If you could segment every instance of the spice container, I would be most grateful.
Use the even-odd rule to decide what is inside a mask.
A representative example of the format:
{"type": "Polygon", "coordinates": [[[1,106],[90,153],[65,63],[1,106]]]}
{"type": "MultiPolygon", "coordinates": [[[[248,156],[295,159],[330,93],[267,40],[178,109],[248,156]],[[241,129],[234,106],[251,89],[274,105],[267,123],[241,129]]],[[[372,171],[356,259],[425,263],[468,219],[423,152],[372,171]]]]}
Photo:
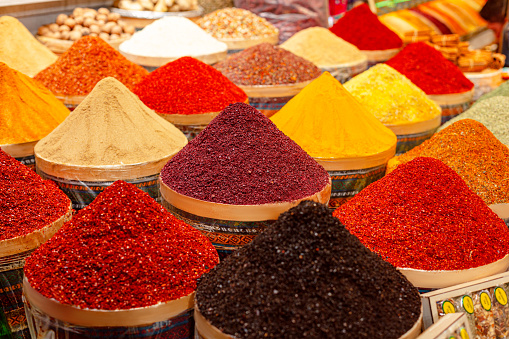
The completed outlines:
{"type": "Polygon", "coordinates": [[[420,144],[431,137],[441,123],[441,108],[427,97],[425,93],[404,76],[389,66],[382,64],[373,67],[349,81],[343,86],[357,99],[381,122],[395,133],[398,139],[396,150],[397,155],[402,154],[420,144]]]}
{"type": "Polygon", "coordinates": [[[227,107],[194,139],[168,162],[161,172],[161,194],[163,198],[163,205],[173,214],[201,231],[209,238],[221,255],[225,255],[246,244],[276,220],[279,215],[296,204],[301,200],[308,199],[326,203],[330,195],[330,179],[326,171],[298,146],[281,132],[262,113],[243,103],[236,103],[227,107]]]}
{"type": "Polygon", "coordinates": [[[328,171],[332,181],[331,198],[328,205],[332,208],[336,208],[362,190],[366,186],[383,177],[387,161],[395,154],[397,140],[396,135],[380,122],[335,79],[329,73],[325,72],[306,87],[276,114],[271,119],[281,131],[291,138],[328,171]]]}
{"type": "Polygon", "coordinates": [[[367,56],[368,62],[368,68],[380,63],[385,63],[383,62],[387,61],[396,55],[401,51],[401,48],[393,48],[395,49],[379,50],[362,50],[362,53],[367,56]]]}
{"type": "Polygon", "coordinates": [[[0,149],[15,158],[19,162],[33,170],[35,170],[35,163],[34,148],[37,142],[37,141],[31,142],[18,144],[4,145],[0,145],[0,149]]]}
{"type": "Polygon", "coordinates": [[[227,78],[214,68],[196,59],[189,57],[182,57],[159,68],[148,75],[135,87],[134,92],[146,105],[168,121],[174,124],[178,128],[191,140],[204,129],[209,122],[223,109],[230,104],[238,102],[248,102],[247,95],[227,78]],[[199,101],[196,97],[199,92],[199,101]]]}
{"type": "Polygon", "coordinates": [[[509,252],[505,244],[509,238],[509,231],[502,221],[467,185],[458,174],[439,160],[426,157],[419,157],[403,165],[368,187],[338,209],[334,213],[352,234],[356,236],[367,247],[377,253],[393,265],[411,281],[414,286],[425,289],[446,287],[506,271],[509,265],[509,252]],[[454,245],[443,248],[444,241],[454,245]]]}
{"type": "Polygon", "coordinates": [[[227,54],[227,45],[221,42],[212,37],[197,25],[188,19],[180,17],[165,17],[154,22],[135,34],[131,39],[121,44],[119,48],[120,52],[129,60],[145,67],[150,71],[164,65],[181,57],[189,56],[211,65],[225,59],[227,54]]]}
{"type": "Polygon", "coordinates": [[[138,29],[142,29],[156,21],[163,18],[168,17],[182,17],[187,18],[194,21],[198,19],[202,16],[203,12],[203,8],[199,6],[191,9],[180,11],[173,11],[167,12],[159,11],[141,10],[122,8],[111,8],[111,12],[115,13],[120,15],[122,20],[138,29]]]}
{"type": "Polygon", "coordinates": [[[467,78],[474,83],[474,91],[473,100],[475,101],[483,95],[490,92],[498,87],[502,82],[502,69],[495,70],[491,69],[481,72],[476,73],[466,72],[464,73],[467,78]]]}
{"type": "Polygon", "coordinates": [[[0,202],[0,309],[4,313],[8,328],[15,338],[30,338],[22,300],[22,290],[23,268],[26,258],[30,253],[55,234],[65,221],[69,220],[72,215],[71,202],[52,182],[43,180],[31,170],[0,150],[0,194],[3,198],[0,202]]]}
{"type": "Polygon", "coordinates": [[[320,69],[312,63],[282,48],[263,43],[230,56],[224,61],[214,66],[248,95],[250,104],[269,117],[278,111],[294,96],[312,80],[321,74],[320,69]]]}
{"type": "Polygon", "coordinates": [[[37,171],[42,177],[53,180],[72,200],[74,209],[78,210],[87,206],[101,192],[117,180],[127,180],[147,192],[156,200],[160,201],[158,175],[165,163],[187,143],[185,135],[144,105],[137,97],[118,81],[110,77],[100,81],[85,99],[58,128],[40,141],[35,148],[35,152],[37,171]]]}
{"type": "Polygon", "coordinates": [[[256,338],[261,337],[284,338],[297,338],[303,333],[312,338],[329,337],[334,338],[354,336],[362,331],[363,337],[398,338],[415,338],[420,332],[422,321],[422,310],[418,292],[395,268],[367,249],[336,220],[332,217],[328,207],[315,202],[305,201],[281,215],[277,221],[251,242],[231,255],[202,277],[196,292],[195,305],[196,334],[202,338],[256,338]]]}
{"type": "Polygon", "coordinates": [[[89,338],[97,336],[108,338],[140,337],[145,338],[193,338],[192,308],[196,280],[218,262],[218,256],[210,242],[197,231],[168,213],[147,194],[130,184],[118,181],[107,189],[87,208],[77,213],[70,223],[66,223],[60,232],[27,258],[23,288],[32,337],[43,336],[57,338],[89,338]],[[56,274],[65,269],[66,275],[56,274]]]}
{"type": "Polygon", "coordinates": [[[428,97],[440,106],[442,110],[442,124],[459,115],[470,108],[471,104],[472,104],[475,90],[473,89],[468,91],[460,93],[448,94],[442,94],[428,95],[428,97]]]}

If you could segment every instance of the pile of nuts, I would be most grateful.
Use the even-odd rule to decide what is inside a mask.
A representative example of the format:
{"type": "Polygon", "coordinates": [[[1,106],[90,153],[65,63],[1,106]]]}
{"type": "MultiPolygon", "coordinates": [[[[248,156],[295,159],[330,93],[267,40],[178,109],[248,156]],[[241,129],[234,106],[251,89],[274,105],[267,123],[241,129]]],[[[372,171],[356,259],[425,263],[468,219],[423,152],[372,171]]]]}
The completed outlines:
{"type": "Polygon", "coordinates": [[[144,10],[158,12],[170,12],[189,11],[198,9],[198,0],[116,0],[112,6],[127,10],[144,11],[144,10]]]}
{"type": "Polygon", "coordinates": [[[76,8],[71,15],[59,14],[55,23],[42,26],[38,29],[38,35],[58,39],[75,41],[86,35],[97,36],[106,41],[113,41],[121,39],[129,39],[135,31],[134,26],[126,24],[124,21],[120,20],[120,15],[117,13],[112,13],[106,8],[101,8],[97,10],[88,8],[76,8]]]}

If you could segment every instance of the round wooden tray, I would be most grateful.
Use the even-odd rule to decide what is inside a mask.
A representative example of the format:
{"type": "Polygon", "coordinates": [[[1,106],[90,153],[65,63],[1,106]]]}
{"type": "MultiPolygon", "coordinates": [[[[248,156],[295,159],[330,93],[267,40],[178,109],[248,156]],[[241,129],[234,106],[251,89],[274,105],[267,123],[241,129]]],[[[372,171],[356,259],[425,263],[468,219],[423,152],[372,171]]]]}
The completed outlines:
{"type": "Polygon", "coordinates": [[[475,88],[472,89],[466,92],[449,94],[433,95],[428,95],[428,98],[432,100],[439,105],[455,105],[464,103],[472,100],[474,94],[475,88]]]}
{"type": "Polygon", "coordinates": [[[23,292],[29,303],[51,317],[75,325],[93,327],[130,327],[147,325],[157,322],[165,321],[180,314],[185,311],[193,308],[195,291],[179,299],[146,307],[136,308],[125,310],[112,310],[82,309],[69,305],[63,304],[54,299],[47,298],[31,287],[26,277],[23,279],[23,292]]]}
{"type": "Polygon", "coordinates": [[[387,127],[397,135],[405,135],[421,133],[437,128],[441,125],[441,118],[442,118],[440,105],[440,113],[433,118],[429,120],[408,123],[402,124],[383,124],[387,127]]]}
{"type": "MultiPolygon", "coordinates": [[[[187,55],[183,55],[164,57],[157,57],[138,55],[128,53],[122,50],[122,45],[119,47],[119,51],[130,61],[142,66],[153,67],[159,67],[164,65],[179,58],[186,56],[187,55]]],[[[225,50],[220,52],[215,53],[206,55],[188,55],[207,64],[211,65],[221,61],[225,59],[227,55],[227,50],[225,45],[225,50]]]]}
{"type": "Polygon", "coordinates": [[[402,48],[395,48],[397,49],[377,50],[361,50],[362,53],[368,58],[368,62],[384,62],[388,60],[400,52],[402,48]]]}
{"type": "Polygon", "coordinates": [[[129,10],[112,7],[110,9],[111,12],[120,14],[123,17],[128,18],[132,18],[154,20],[160,19],[169,16],[176,16],[190,18],[198,17],[202,15],[204,10],[201,6],[198,6],[198,9],[189,11],[173,12],[158,12],[146,10],[147,11],[141,11],[129,10]]]}
{"type": "Polygon", "coordinates": [[[393,146],[383,152],[368,156],[363,157],[347,158],[313,158],[328,171],[338,171],[355,170],[369,168],[379,166],[385,164],[395,155],[397,142],[393,146]]]}
{"type": "Polygon", "coordinates": [[[299,204],[302,200],[312,200],[323,204],[327,204],[329,200],[331,192],[331,180],[329,177],[329,183],[320,191],[311,196],[290,202],[286,202],[255,205],[231,205],[211,202],[200,200],[180,194],[170,188],[160,179],[161,196],[171,205],[181,210],[204,217],[222,220],[243,221],[257,221],[276,220],[280,214],[299,204]]]}
{"type": "MultiPolygon", "coordinates": [[[[75,41],[58,39],[42,36],[37,35],[36,38],[49,49],[54,53],[58,55],[62,54],[68,50],[72,45],[75,41]]],[[[106,41],[109,45],[118,50],[121,43],[129,39],[125,38],[121,39],[110,41],[106,41]]]]}
{"type": "Polygon", "coordinates": [[[277,85],[260,85],[252,86],[236,85],[240,88],[250,97],[256,98],[259,97],[283,97],[294,96],[298,94],[301,90],[315,79],[307,81],[298,83],[291,84],[277,85]]]}
{"type": "Polygon", "coordinates": [[[437,271],[431,271],[406,268],[397,268],[413,285],[420,288],[433,289],[444,288],[471,281],[484,278],[499,273],[505,272],[509,266],[509,255],[506,255],[505,257],[489,264],[482,266],[463,270],[437,271]]]}
{"type": "MultiPolygon", "coordinates": [[[[195,300],[194,313],[194,317],[196,329],[197,334],[199,338],[208,339],[235,339],[235,337],[224,333],[214,326],[201,314],[195,300]]],[[[421,308],[421,312],[419,317],[411,329],[401,336],[400,339],[413,339],[418,337],[421,332],[423,317],[422,306],[421,308]]]]}
{"type": "Polygon", "coordinates": [[[78,179],[82,181],[98,182],[107,181],[126,180],[134,178],[139,178],[158,174],[162,168],[178,151],[175,151],[174,153],[164,157],[159,160],[150,162],[134,164],[103,166],[79,166],[67,164],[54,163],[35,154],[37,169],[45,173],[58,178],[78,179]]]}
{"type": "Polygon", "coordinates": [[[72,211],[71,204],[69,201],[69,207],[65,214],[50,224],[45,226],[44,227],[26,235],[4,240],[0,241],[0,258],[9,256],[35,249],[45,242],[50,238],[62,227],[65,222],[70,220],[72,216],[72,211]]]}
{"type": "Polygon", "coordinates": [[[243,50],[250,47],[263,43],[268,43],[276,46],[279,41],[279,33],[273,35],[265,37],[254,39],[245,39],[241,40],[229,39],[216,39],[224,43],[228,46],[228,50],[243,50]]]}
{"type": "Polygon", "coordinates": [[[15,158],[18,158],[30,156],[34,154],[34,148],[38,141],[34,141],[30,142],[17,144],[4,145],[0,145],[0,149],[1,149],[11,156],[15,158]]]}

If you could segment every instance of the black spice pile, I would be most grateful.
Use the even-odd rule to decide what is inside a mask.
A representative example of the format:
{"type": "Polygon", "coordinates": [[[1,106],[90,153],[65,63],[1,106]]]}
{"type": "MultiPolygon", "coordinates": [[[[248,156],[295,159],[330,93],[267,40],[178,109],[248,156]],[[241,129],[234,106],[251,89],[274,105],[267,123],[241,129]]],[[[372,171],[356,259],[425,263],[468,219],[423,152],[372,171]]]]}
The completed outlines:
{"type": "Polygon", "coordinates": [[[419,316],[421,304],[418,292],[395,268],[367,249],[333,217],[326,206],[307,201],[281,215],[277,222],[247,245],[238,250],[202,277],[197,289],[196,300],[200,311],[208,321],[224,333],[240,338],[345,338],[350,337],[373,338],[398,338],[413,327],[419,316]]]}
{"type": "Polygon", "coordinates": [[[264,115],[249,105],[242,103],[236,103],[228,106],[194,139],[168,162],[161,172],[162,181],[171,188],[181,194],[201,200],[225,204],[242,205],[253,205],[297,200],[308,197],[323,190],[329,181],[329,176],[325,169],[312,158],[293,141],[285,135],[264,115]]]}

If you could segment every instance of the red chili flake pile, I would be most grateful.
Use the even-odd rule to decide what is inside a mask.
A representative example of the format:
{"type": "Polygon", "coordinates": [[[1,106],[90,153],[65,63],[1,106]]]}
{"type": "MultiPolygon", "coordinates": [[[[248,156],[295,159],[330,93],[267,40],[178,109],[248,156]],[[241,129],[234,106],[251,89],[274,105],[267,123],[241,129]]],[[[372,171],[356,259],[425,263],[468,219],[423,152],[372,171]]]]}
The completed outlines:
{"type": "Polygon", "coordinates": [[[361,50],[383,50],[400,48],[404,45],[402,39],[379,20],[377,15],[372,12],[367,4],[362,4],[346,12],[344,16],[339,19],[330,29],[331,32],[348,42],[354,45],[361,50]]]}
{"type": "Polygon", "coordinates": [[[69,209],[71,204],[69,199],[51,180],[44,180],[32,170],[25,166],[0,149],[0,241],[26,235],[42,228],[54,222],[64,215],[69,209]]]}
{"type": "Polygon", "coordinates": [[[238,85],[252,86],[253,85],[273,85],[290,84],[308,81],[316,78],[321,74],[321,70],[314,64],[288,51],[268,43],[264,43],[248,48],[241,52],[232,55],[225,60],[214,66],[234,83],[238,85]]]}
{"type": "Polygon", "coordinates": [[[455,172],[439,160],[426,157],[420,157],[400,166],[393,172],[370,185],[338,209],[334,213],[350,232],[359,238],[364,245],[394,266],[426,270],[459,270],[482,266],[503,258],[509,251],[509,230],[505,224],[466,184],[455,172]]]}
{"type": "Polygon", "coordinates": [[[460,175],[469,187],[473,191],[483,199],[486,204],[509,203],[509,148],[498,140],[482,123],[469,119],[464,119],[458,121],[437,133],[430,139],[406,153],[390,160],[388,167],[388,172],[397,165],[408,162],[417,157],[432,157],[442,161],[460,175]]]}
{"type": "Polygon", "coordinates": [[[466,78],[460,69],[450,61],[445,58],[438,50],[423,42],[416,42],[408,45],[400,52],[385,63],[392,67],[407,77],[427,94],[435,95],[436,94],[445,94],[460,93],[470,91],[474,86],[473,82],[466,78]]]}
{"type": "Polygon", "coordinates": [[[149,306],[174,300],[192,293],[196,288],[198,278],[217,264],[219,260],[217,253],[212,245],[201,233],[185,223],[176,219],[146,193],[132,185],[122,181],[117,181],[103,192],[86,208],[77,213],[72,220],[64,225],[57,234],[27,258],[24,272],[31,286],[47,298],[53,298],[62,303],[88,309],[115,310],[149,306]]]}
{"type": "Polygon", "coordinates": [[[199,114],[215,112],[219,112],[231,103],[247,101],[247,95],[219,71],[200,61],[190,57],[183,57],[167,64],[152,72],[134,87],[134,93],[150,108],[161,114],[199,114]]]}
{"type": "Polygon", "coordinates": [[[114,77],[125,85],[131,90],[149,72],[142,67],[133,63],[128,60],[116,50],[99,37],[85,36],[77,41],[51,65],[37,74],[34,78],[39,81],[55,94],[60,95],[86,95],[91,92],[95,85],[101,80],[107,77],[114,77]]]}
{"type": "Polygon", "coordinates": [[[218,115],[204,130],[169,161],[161,171],[162,181],[172,189],[181,194],[201,200],[232,205],[254,205],[298,200],[312,195],[322,190],[329,183],[329,175],[322,167],[293,141],[282,133],[270,120],[257,110],[245,103],[237,103],[229,106],[218,115]]]}

